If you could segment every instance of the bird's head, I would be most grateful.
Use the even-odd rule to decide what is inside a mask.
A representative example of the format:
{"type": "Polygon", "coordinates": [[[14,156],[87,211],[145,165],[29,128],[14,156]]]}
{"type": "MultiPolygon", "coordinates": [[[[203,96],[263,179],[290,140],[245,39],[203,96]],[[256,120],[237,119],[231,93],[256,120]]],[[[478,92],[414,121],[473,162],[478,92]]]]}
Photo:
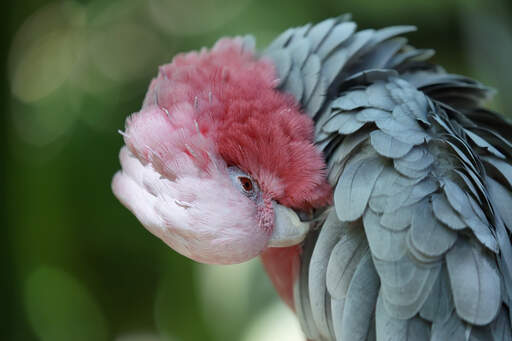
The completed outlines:
{"type": "Polygon", "coordinates": [[[122,203],[132,211],[146,228],[178,252],[199,262],[222,264],[239,263],[255,257],[268,247],[294,245],[303,240],[308,227],[300,222],[294,210],[306,211],[327,205],[331,199],[331,189],[325,180],[325,166],[322,155],[313,144],[313,124],[310,118],[301,113],[294,99],[276,89],[277,79],[275,68],[270,60],[256,57],[252,49],[245,47],[242,38],[220,40],[212,49],[175,56],[171,63],[161,67],[158,76],[152,81],[141,110],[128,117],[123,135],[126,146],[121,149],[120,158],[122,169],[113,178],[113,191],[122,203]]]}

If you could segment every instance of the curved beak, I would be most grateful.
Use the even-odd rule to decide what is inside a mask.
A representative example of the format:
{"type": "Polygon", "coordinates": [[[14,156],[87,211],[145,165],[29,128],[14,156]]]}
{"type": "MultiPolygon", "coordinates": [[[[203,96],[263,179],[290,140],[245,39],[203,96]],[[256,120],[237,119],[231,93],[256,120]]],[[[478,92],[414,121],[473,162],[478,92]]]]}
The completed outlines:
{"type": "Polygon", "coordinates": [[[274,228],[267,247],[289,247],[298,244],[303,241],[310,229],[311,222],[303,222],[295,211],[291,209],[273,202],[274,216],[275,214],[274,223],[274,228]]]}

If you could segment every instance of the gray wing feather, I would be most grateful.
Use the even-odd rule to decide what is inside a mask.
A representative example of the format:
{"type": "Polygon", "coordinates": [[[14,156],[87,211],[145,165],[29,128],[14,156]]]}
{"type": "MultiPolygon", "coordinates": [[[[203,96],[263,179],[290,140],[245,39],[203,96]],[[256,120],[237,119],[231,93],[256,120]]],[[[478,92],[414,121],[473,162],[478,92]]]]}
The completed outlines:
{"type": "Polygon", "coordinates": [[[333,249],[328,262],[326,278],[326,283],[328,291],[331,297],[339,300],[345,298],[352,278],[361,259],[368,251],[368,244],[360,228],[354,227],[350,227],[342,236],[340,240],[333,249]]]}
{"type": "MultiPolygon", "coordinates": [[[[302,69],[306,61],[311,54],[311,48],[309,40],[305,38],[295,39],[289,47],[293,62],[293,67],[299,70],[302,69]]],[[[306,80],[301,78],[300,82],[304,82],[306,80]]]]}
{"type": "Polygon", "coordinates": [[[328,268],[328,264],[332,249],[337,243],[343,233],[345,233],[346,223],[340,223],[333,209],[328,216],[321,230],[311,257],[309,268],[309,293],[312,310],[313,319],[321,335],[328,337],[330,332],[329,331],[326,315],[326,305],[329,304],[329,297],[326,298],[326,273],[328,268]]]}
{"type": "Polygon", "coordinates": [[[380,155],[390,158],[400,158],[404,156],[413,148],[412,144],[402,142],[385,133],[380,130],[376,130],[370,134],[371,140],[371,144],[380,155]]]}
{"type": "Polygon", "coordinates": [[[343,138],[343,140],[334,153],[331,160],[339,164],[343,162],[350,155],[355,151],[357,151],[368,138],[369,135],[367,131],[360,131],[349,135],[343,138]]]}
{"type": "Polygon", "coordinates": [[[399,260],[392,262],[382,261],[374,257],[374,263],[381,280],[381,288],[383,295],[383,299],[388,311],[396,318],[407,319],[412,317],[419,312],[439,274],[440,264],[435,264],[432,266],[418,267],[407,255],[399,260]]]}
{"type": "Polygon", "coordinates": [[[367,108],[361,110],[357,112],[356,117],[357,120],[364,122],[373,122],[379,120],[386,119],[390,116],[389,112],[386,111],[381,109],[373,108],[367,108]]]}
{"type": "Polygon", "coordinates": [[[380,260],[389,261],[396,261],[402,258],[406,254],[406,250],[405,246],[407,231],[395,231],[387,229],[381,225],[379,216],[371,210],[367,210],[363,218],[364,228],[369,245],[372,251],[372,254],[380,260]]]}
{"type": "Polygon", "coordinates": [[[420,311],[420,316],[423,318],[432,322],[444,322],[449,318],[454,308],[451,288],[450,287],[446,266],[444,266],[439,276],[439,280],[435,283],[428,297],[420,311]]]}
{"type": "Polygon", "coordinates": [[[484,245],[493,252],[497,252],[498,248],[496,240],[492,232],[489,228],[489,224],[483,221],[480,212],[475,212],[476,207],[473,209],[472,199],[456,184],[451,180],[447,179],[444,182],[444,192],[452,208],[459,213],[462,219],[472,230],[475,235],[480,241],[484,245]]]}
{"type": "Polygon", "coordinates": [[[411,60],[416,61],[423,61],[428,59],[434,55],[435,51],[431,49],[417,49],[410,47],[405,47],[403,53],[395,55],[389,62],[385,67],[392,68],[398,68],[401,64],[411,60]]]}
{"type": "Polygon", "coordinates": [[[372,263],[372,258],[368,252],[362,258],[355,272],[352,280],[350,284],[345,302],[344,309],[343,318],[341,322],[341,340],[366,340],[370,329],[374,327],[371,325],[372,317],[375,307],[375,301],[378,294],[379,282],[379,278],[376,273],[372,263]]]}
{"type": "Polygon", "coordinates": [[[422,180],[420,176],[421,181],[411,186],[404,188],[404,190],[398,193],[394,198],[390,197],[387,202],[384,212],[393,212],[397,210],[401,207],[408,206],[416,203],[420,201],[438,189],[438,185],[435,179],[429,177],[422,180]]]}
{"type": "Polygon", "coordinates": [[[393,26],[380,29],[374,34],[371,40],[371,44],[377,44],[393,37],[412,32],[416,31],[418,29],[414,26],[410,25],[396,25],[398,26],[393,26]]]}
{"type": "Polygon", "coordinates": [[[304,85],[302,81],[302,76],[299,68],[292,66],[291,70],[287,78],[285,83],[283,85],[283,90],[291,94],[300,101],[302,99],[304,92],[304,85]]]}
{"type": "Polygon", "coordinates": [[[491,331],[493,338],[493,340],[497,341],[502,340],[508,340],[512,339],[512,333],[510,327],[510,323],[507,312],[503,306],[496,319],[491,326],[491,331]]]}
{"type": "Polygon", "coordinates": [[[382,291],[379,295],[376,306],[376,332],[378,340],[406,340],[407,332],[407,327],[408,321],[403,319],[398,319],[391,317],[384,306],[382,295],[382,291]]]}
{"type": "Polygon", "coordinates": [[[252,35],[247,35],[243,37],[243,49],[246,50],[250,51],[254,51],[256,46],[256,41],[254,36],[252,35]]]}
{"type": "Polygon", "coordinates": [[[399,168],[406,168],[419,171],[424,170],[431,166],[435,162],[433,155],[428,151],[426,147],[422,146],[421,147],[417,146],[408,153],[402,157],[397,158],[397,160],[394,160],[394,167],[398,169],[399,168]]]}
{"type": "Polygon", "coordinates": [[[393,231],[400,231],[405,229],[409,227],[411,223],[412,218],[417,210],[417,204],[413,204],[413,205],[401,207],[395,211],[386,213],[384,213],[384,206],[381,213],[383,213],[379,223],[384,227],[393,231]]]}
{"type": "Polygon", "coordinates": [[[327,92],[327,86],[328,88],[327,82],[324,78],[320,78],[312,94],[308,100],[305,104],[306,111],[310,116],[314,116],[320,109],[325,101],[327,92]]]}
{"type": "Polygon", "coordinates": [[[395,38],[384,42],[380,44],[365,55],[358,62],[357,68],[354,68],[353,72],[370,69],[377,68],[383,65],[387,65],[394,55],[407,43],[407,39],[399,37],[401,38],[395,38]]]}
{"type": "Polygon", "coordinates": [[[500,249],[500,254],[498,260],[498,265],[502,276],[503,290],[504,301],[510,306],[512,302],[512,247],[509,236],[501,219],[502,218],[498,216],[496,220],[496,224],[497,238],[500,249]]]}
{"type": "Polygon", "coordinates": [[[412,222],[410,232],[411,244],[417,251],[427,257],[432,258],[440,257],[449,249],[450,249],[457,239],[457,233],[444,226],[443,224],[434,217],[430,203],[425,202],[418,209],[416,214],[412,218],[412,222]]]}
{"type": "Polygon", "coordinates": [[[321,64],[320,58],[316,55],[311,55],[307,60],[303,68],[302,73],[305,79],[304,92],[304,101],[307,103],[311,97],[320,80],[320,76],[321,64]]]}
{"type": "Polygon", "coordinates": [[[350,111],[355,109],[364,108],[375,107],[370,104],[368,95],[365,90],[360,89],[356,89],[345,94],[332,102],[331,107],[333,109],[337,109],[345,111],[350,111]]]}
{"type": "Polygon", "coordinates": [[[363,30],[355,33],[335,50],[329,54],[325,60],[324,66],[322,74],[326,77],[328,83],[332,83],[342,71],[345,65],[353,56],[359,52],[362,47],[366,45],[371,38],[374,32],[373,30],[363,30]]]}
{"type": "Polygon", "coordinates": [[[414,340],[422,341],[422,340],[426,341],[430,341],[430,335],[431,327],[429,323],[421,318],[417,316],[408,321],[407,340],[416,341],[414,340]]]}
{"type": "Polygon", "coordinates": [[[509,163],[505,161],[504,161],[491,156],[483,158],[484,162],[495,170],[506,182],[509,188],[512,188],[512,165],[509,163]]]}
{"type": "MultiPolygon", "coordinates": [[[[454,169],[454,173],[460,178],[465,185],[467,189],[467,190],[471,192],[473,198],[476,198],[479,202],[480,206],[482,203],[482,199],[481,201],[480,193],[484,193],[485,196],[485,189],[481,183],[474,184],[471,179],[467,176],[461,171],[457,169],[454,169]],[[478,185],[478,190],[477,188],[478,185]]],[[[465,170],[469,173],[474,173],[468,170],[465,170]]]]}
{"type": "Polygon", "coordinates": [[[361,217],[367,205],[373,186],[384,167],[383,159],[377,157],[372,158],[356,158],[355,161],[349,162],[342,174],[338,185],[334,193],[335,207],[340,220],[347,221],[353,221],[361,217]]]}
{"type": "Polygon", "coordinates": [[[503,154],[492,145],[483,138],[467,129],[464,129],[464,130],[466,134],[471,140],[475,145],[486,150],[488,152],[497,157],[501,159],[506,159],[506,156],[503,154]]]}
{"type": "Polygon", "coordinates": [[[313,50],[317,50],[318,46],[322,44],[326,38],[330,34],[334,27],[339,21],[339,18],[329,18],[319,23],[312,27],[308,34],[308,39],[312,42],[312,46],[311,46],[313,50]]]}
{"type": "Polygon", "coordinates": [[[445,321],[437,321],[432,324],[431,335],[431,341],[444,341],[448,340],[453,341],[466,341],[469,339],[470,329],[471,327],[467,325],[457,317],[454,311],[449,318],[445,321]]]}
{"type": "Polygon", "coordinates": [[[405,340],[414,341],[426,341],[430,340],[430,326],[428,322],[418,317],[407,320],[394,318],[389,314],[384,305],[381,292],[377,301],[376,310],[376,332],[379,340],[386,340],[390,341],[394,340],[399,341],[405,340]]]}
{"type": "MultiPolygon", "coordinates": [[[[388,112],[392,112],[396,104],[388,89],[386,87],[386,83],[383,81],[378,81],[371,85],[366,88],[366,93],[368,97],[368,101],[371,106],[375,108],[379,108],[388,112]]],[[[386,79],[390,77],[389,76],[384,78],[386,79]]],[[[389,117],[389,113],[388,115],[385,117],[389,117]]],[[[376,118],[376,120],[380,118],[376,118]]]]}
{"type": "Polygon", "coordinates": [[[294,95],[299,105],[316,122],[315,139],[327,159],[329,181],[334,187],[334,207],[321,233],[313,230],[303,244],[301,272],[294,291],[297,313],[308,338],[318,340],[501,340],[510,340],[512,326],[507,305],[512,304],[512,161],[512,125],[498,115],[479,107],[493,92],[488,88],[466,77],[448,74],[441,68],[426,62],[434,51],[415,49],[397,36],[416,29],[410,26],[358,31],[349,17],[344,16],[286,31],[263,53],[275,61],[280,80],[279,89],[294,95]]]}
{"type": "Polygon", "coordinates": [[[334,51],[344,42],[350,37],[352,36],[356,29],[356,24],[352,22],[343,22],[335,27],[327,37],[322,41],[317,51],[317,53],[325,59],[327,57],[334,51]]]}
{"type": "Polygon", "coordinates": [[[278,72],[279,78],[279,86],[283,85],[286,81],[288,77],[291,70],[292,64],[292,59],[289,52],[283,49],[275,50],[269,53],[268,57],[272,59],[275,65],[278,72]]]}
{"type": "Polygon", "coordinates": [[[480,325],[484,325],[490,322],[495,318],[501,303],[500,278],[496,267],[489,255],[476,245],[472,245],[467,241],[460,239],[453,248],[449,251],[446,257],[446,263],[452,288],[458,288],[453,293],[455,307],[458,315],[466,321],[473,324],[480,325]]]}
{"type": "Polygon", "coordinates": [[[331,300],[331,307],[333,323],[333,327],[335,336],[335,340],[341,340],[341,336],[343,332],[342,325],[343,324],[338,321],[343,321],[344,308],[346,299],[345,298],[341,299],[337,299],[333,298],[331,300]]]}
{"type": "Polygon", "coordinates": [[[345,114],[340,114],[332,116],[323,127],[324,132],[330,133],[335,132],[339,132],[340,134],[347,135],[351,134],[359,130],[365,123],[357,120],[355,116],[348,113],[345,114]]]}
{"type": "Polygon", "coordinates": [[[267,48],[264,54],[273,51],[281,49],[287,46],[287,45],[292,38],[294,34],[295,34],[297,29],[295,28],[290,28],[285,31],[281,34],[272,42],[270,44],[267,48]]]}

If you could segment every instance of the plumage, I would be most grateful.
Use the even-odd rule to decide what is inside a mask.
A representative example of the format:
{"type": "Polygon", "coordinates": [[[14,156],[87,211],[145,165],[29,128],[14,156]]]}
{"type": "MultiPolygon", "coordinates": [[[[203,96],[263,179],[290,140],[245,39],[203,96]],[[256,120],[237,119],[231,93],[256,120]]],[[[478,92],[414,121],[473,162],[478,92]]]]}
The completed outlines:
{"type": "Polygon", "coordinates": [[[383,303],[382,292],[377,300],[376,309],[376,331],[379,340],[423,340],[430,340],[430,329],[427,322],[418,317],[409,320],[397,319],[389,315],[383,303]]]}
{"type": "Polygon", "coordinates": [[[457,233],[445,226],[433,216],[432,208],[429,203],[424,202],[421,206],[418,207],[416,212],[412,217],[411,229],[410,230],[411,243],[414,248],[427,257],[440,257],[451,248],[457,239],[457,233]]]}
{"type": "Polygon", "coordinates": [[[308,282],[310,300],[312,309],[313,319],[321,334],[325,337],[329,337],[329,330],[326,315],[326,305],[330,303],[325,297],[325,293],[327,289],[327,285],[326,280],[328,264],[331,255],[331,251],[334,246],[346,231],[346,223],[342,224],[338,219],[335,212],[333,210],[328,216],[320,233],[311,257],[309,268],[309,284],[308,282]]]}
{"type": "MultiPolygon", "coordinates": [[[[321,42],[316,52],[325,59],[338,47],[347,39],[352,36],[356,28],[356,24],[353,22],[341,22],[335,26],[332,30],[321,42]]],[[[314,36],[310,34],[310,38],[314,41],[314,36]]]]}
{"type": "Polygon", "coordinates": [[[368,209],[363,218],[364,228],[372,254],[380,260],[389,261],[396,261],[402,258],[406,254],[405,241],[407,231],[393,231],[385,228],[381,225],[379,216],[368,209]]]}
{"type": "MultiPolygon", "coordinates": [[[[391,212],[395,211],[401,207],[408,206],[416,203],[420,201],[437,190],[438,189],[438,185],[435,179],[429,177],[424,179],[419,178],[420,181],[408,187],[405,187],[404,190],[395,195],[396,196],[388,198],[387,204],[384,210],[385,213],[391,212]]],[[[417,180],[416,178],[411,180],[417,180]]]]}
{"type": "Polygon", "coordinates": [[[483,160],[486,164],[493,168],[506,182],[510,190],[511,187],[512,189],[512,167],[509,163],[491,156],[487,156],[489,157],[484,157],[483,160]]]}
{"type": "Polygon", "coordinates": [[[420,316],[425,319],[432,322],[444,322],[449,318],[454,308],[451,288],[449,283],[448,274],[445,266],[444,265],[438,279],[435,283],[428,297],[420,311],[420,316]]]}
{"type": "Polygon", "coordinates": [[[411,47],[406,47],[404,52],[400,54],[396,54],[389,62],[385,67],[392,68],[396,68],[402,64],[408,61],[414,60],[415,61],[422,61],[427,60],[435,54],[435,51],[431,49],[415,49],[411,47]]]}
{"type": "Polygon", "coordinates": [[[332,298],[340,300],[346,298],[348,288],[357,267],[362,258],[368,251],[368,243],[359,226],[352,226],[347,228],[337,243],[333,248],[328,260],[326,276],[326,283],[327,289],[332,298]]]}
{"type": "Polygon", "coordinates": [[[374,184],[384,167],[383,160],[378,157],[373,158],[360,158],[348,163],[343,172],[334,194],[334,198],[338,215],[342,221],[352,221],[358,219],[363,213],[367,205],[373,186],[367,184],[374,184]]]}
{"type": "Polygon", "coordinates": [[[486,150],[488,152],[492,154],[492,155],[501,159],[506,159],[506,156],[504,155],[492,145],[485,140],[485,139],[478,135],[467,129],[464,130],[466,134],[471,140],[475,145],[486,150]]]}
{"type": "Polygon", "coordinates": [[[306,61],[305,65],[303,67],[302,71],[303,77],[306,81],[304,87],[305,87],[304,100],[306,103],[310,99],[313,92],[317,86],[320,79],[321,62],[319,57],[316,55],[310,55],[306,61]]]}
{"type": "Polygon", "coordinates": [[[512,229],[512,216],[510,210],[512,207],[512,192],[507,190],[504,186],[492,178],[488,177],[486,182],[488,186],[489,194],[492,200],[493,206],[496,211],[500,216],[506,226],[510,229],[512,229]]]}
{"type": "Polygon", "coordinates": [[[294,305],[295,311],[301,325],[303,331],[308,338],[318,340],[320,337],[320,333],[313,317],[311,302],[309,292],[309,273],[310,263],[314,245],[318,236],[317,232],[306,240],[304,245],[309,245],[309,248],[304,248],[304,254],[301,260],[299,272],[293,286],[293,296],[295,304],[294,305]]]}
{"type": "Polygon", "coordinates": [[[437,193],[432,196],[432,206],[434,215],[443,223],[449,227],[455,230],[459,230],[467,227],[467,225],[454,210],[449,204],[449,203],[444,195],[439,193],[437,193]]]}
{"type": "Polygon", "coordinates": [[[289,52],[283,49],[279,49],[271,52],[266,56],[271,59],[276,66],[277,71],[278,69],[279,82],[279,86],[283,85],[286,81],[291,69],[292,65],[292,60],[289,52]]]}
{"type": "Polygon", "coordinates": [[[385,261],[374,258],[374,263],[381,280],[381,288],[384,302],[389,313],[393,316],[400,319],[407,319],[412,317],[419,312],[439,274],[440,264],[436,263],[430,266],[418,267],[415,263],[408,255],[404,255],[401,259],[394,261],[385,261]]]}
{"type": "MultiPolygon", "coordinates": [[[[286,92],[291,94],[300,101],[302,98],[305,90],[304,85],[302,81],[302,76],[300,71],[300,67],[292,63],[291,69],[282,88],[286,92]]],[[[292,57],[293,59],[293,54],[292,57]]]]}
{"type": "Polygon", "coordinates": [[[509,326],[509,322],[505,308],[501,308],[501,310],[498,315],[498,316],[491,326],[491,330],[492,334],[494,340],[498,341],[499,340],[508,340],[512,338],[512,334],[509,326]]]}
{"type": "MultiPolygon", "coordinates": [[[[341,321],[343,320],[344,308],[346,299],[345,298],[341,299],[331,298],[331,304],[332,320],[335,321],[341,321]]],[[[333,327],[334,335],[336,340],[341,340],[341,336],[343,333],[342,324],[340,323],[333,323],[333,327]]]]}
{"type": "Polygon", "coordinates": [[[362,122],[376,122],[374,121],[385,119],[389,117],[389,112],[386,111],[381,109],[375,108],[367,108],[365,109],[359,110],[356,114],[356,119],[362,122]]]}
{"type": "Polygon", "coordinates": [[[311,43],[311,47],[315,52],[318,48],[324,41],[331,32],[336,24],[339,22],[339,18],[329,18],[313,26],[308,33],[308,38],[311,43]]]}
{"type": "Polygon", "coordinates": [[[464,341],[468,340],[470,335],[471,327],[458,318],[454,311],[451,315],[446,321],[437,321],[432,324],[431,335],[431,341],[440,341],[447,340],[460,341],[464,341]]]}
{"type": "Polygon", "coordinates": [[[412,150],[413,146],[412,144],[402,142],[385,133],[380,130],[376,130],[370,134],[371,140],[372,145],[379,154],[385,157],[392,158],[400,158],[404,156],[412,150]]]}
{"type": "Polygon", "coordinates": [[[347,295],[345,300],[343,318],[341,322],[341,340],[366,340],[371,329],[375,328],[371,323],[374,310],[374,302],[378,295],[379,279],[374,269],[370,255],[367,252],[362,258],[357,267],[352,280],[348,289],[347,295]]]}
{"type": "Polygon", "coordinates": [[[344,137],[341,143],[337,147],[334,152],[332,157],[332,161],[340,165],[350,155],[358,150],[369,137],[368,131],[361,130],[357,132],[348,136],[344,137]]]}
{"type": "Polygon", "coordinates": [[[422,146],[423,147],[416,147],[402,157],[398,158],[394,160],[394,164],[395,168],[405,167],[410,169],[419,170],[423,170],[432,165],[435,161],[433,155],[428,151],[426,147],[422,146]]]}
{"type": "Polygon", "coordinates": [[[490,258],[488,254],[484,253],[482,249],[477,246],[473,246],[466,240],[459,239],[456,245],[446,256],[446,262],[453,294],[455,307],[457,312],[460,317],[471,324],[484,325],[490,322],[495,318],[501,303],[500,278],[496,266],[490,258]]]}
{"type": "Polygon", "coordinates": [[[428,61],[434,50],[414,48],[403,35],[417,29],[411,25],[359,30],[348,14],[284,31],[262,53],[255,53],[253,37],[222,39],[211,49],[179,55],[162,68],[150,86],[141,110],[127,119],[120,159],[122,167],[113,180],[113,192],[137,217],[143,225],[177,251],[200,262],[229,263],[240,262],[261,254],[265,268],[281,297],[293,308],[308,339],[318,341],[365,340],[512,340],[512,242],[512,123],[482,106],[494,90],[464,76],[450,74],[428,61]]]}
{"type": "Polygon", "coordinates": [[[380,219],[380,223],[382,227],[395,231],[403,230],[410,226],[412,219],[418,208],[417,205],[421,204],[420,203],[401,207],[395,211],[391,212],[384,212],[384,207],[380,213],[383,213],[380,219]]]}

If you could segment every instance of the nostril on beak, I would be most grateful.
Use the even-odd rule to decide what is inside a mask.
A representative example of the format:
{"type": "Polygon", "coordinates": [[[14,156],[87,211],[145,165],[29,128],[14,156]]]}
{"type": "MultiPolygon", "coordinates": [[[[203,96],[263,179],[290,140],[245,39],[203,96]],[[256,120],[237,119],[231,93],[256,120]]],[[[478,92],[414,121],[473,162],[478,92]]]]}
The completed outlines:
{"type": "Polygon", "coordinates": [[[313,212],[312,212],[296,211],[296,212],[298,216],[300,221],[303,222],[310,222],[314,220],[314,216],[313,212]]]}
{"type": "Polygon", "coordinates": [[[296,212],[300,221],[305,223],[309,223],[314,222],[320,220],[324,217],[327,210],[327,208],[320,208],[322,209],[317,209],[310,211],[312,212],[296,211],[296,212]]]}

